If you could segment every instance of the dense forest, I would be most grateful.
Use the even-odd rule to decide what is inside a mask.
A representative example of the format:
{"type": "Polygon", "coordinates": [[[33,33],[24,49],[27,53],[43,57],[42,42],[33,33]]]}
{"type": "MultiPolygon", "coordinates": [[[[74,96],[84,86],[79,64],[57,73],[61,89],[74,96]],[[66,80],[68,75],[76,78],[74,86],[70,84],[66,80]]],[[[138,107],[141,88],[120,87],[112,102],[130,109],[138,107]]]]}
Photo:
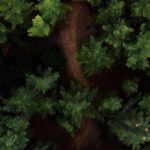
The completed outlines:
{"type": "Polygon", "coordinates": [[[150,0],[0,0],[0,150],[150,150],[150,62],[150,0]]]}

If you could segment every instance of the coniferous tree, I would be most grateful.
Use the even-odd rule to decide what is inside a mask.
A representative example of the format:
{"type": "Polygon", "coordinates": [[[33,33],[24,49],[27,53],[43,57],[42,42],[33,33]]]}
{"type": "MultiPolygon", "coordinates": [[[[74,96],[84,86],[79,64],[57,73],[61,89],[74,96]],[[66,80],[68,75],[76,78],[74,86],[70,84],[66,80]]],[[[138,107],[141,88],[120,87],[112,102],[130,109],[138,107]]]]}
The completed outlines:
{"type": "Polygon", "coordinates": [[[64,0],[1,0],[0,3],[0,150],[24,150],[28,149],[41,150],[46,150],[50,149],[57,150],[65,149],[72,150],[75,146],[75,149],[83,149],[87,150],[91,145],[91,149],[111,149],[107,146],[110,141],[113,141],[116,136],[122,147],[121,148],[136,150],[148,150],[150,147],[150,92],[149,67],[150,47],[150,0],[142,0],[138,1],[134,0],[74,0],[70,1],[64,0]],[[59,126],[57,130],[49,129],[51,133],[55,132],[62,141],[58,141],[57,137],[49,136],[34,141],[34,133],[39,132],[38,124],[46,125],[42,121],[43,118],[48,120],[52,125],[55,121],[55,126],[59,126]],[[42,118],[33,131],[35,125],[34,121],[36,115],[42,118]],[[62,142],[69,134],[69,139],[63,146],[62,142]],[[52,122],[49,121],[53,118],[52,122]]]}

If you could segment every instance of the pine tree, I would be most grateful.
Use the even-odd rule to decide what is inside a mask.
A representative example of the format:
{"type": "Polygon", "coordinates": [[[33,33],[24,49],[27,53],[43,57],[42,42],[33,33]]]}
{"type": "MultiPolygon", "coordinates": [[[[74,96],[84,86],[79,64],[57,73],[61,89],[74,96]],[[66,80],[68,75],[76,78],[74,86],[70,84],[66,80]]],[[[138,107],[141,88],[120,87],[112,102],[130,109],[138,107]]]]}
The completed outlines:
{"type": "Polygon", "coordinates": [[[100,0],[72,0],[72,2],[57,0],[1,0],[0,3],[0,150],[24,150],[28,149],[39,150],[46,150],[50,149],[57,150],[66,149],[70,150],[74,148],[87,150],[89,145],[98,149],[106,149],[109,139],[116,137],[125,149],[124,143],[129,149],[136,150],[148,150],[150,146],[150,89],[149,79],[150,37],[150,0],[108,0],[104,1],[100,0]],[[32,143],[32,136],[38,129],[38,127],[33,130],[34,126],[31,121],[37,113],[41,118],[52,119],[62,132],[61,132],[57,138],[52,136],[47,140],[45,137],[32,143]],[[89,22],[84,21],[84,13],[88,13],[88,17],[89,22]],[[61,147],[64,140],[68,135],[70,139],[61,147]],[[63,140],[60,143],[59,138],[63,140]]]}

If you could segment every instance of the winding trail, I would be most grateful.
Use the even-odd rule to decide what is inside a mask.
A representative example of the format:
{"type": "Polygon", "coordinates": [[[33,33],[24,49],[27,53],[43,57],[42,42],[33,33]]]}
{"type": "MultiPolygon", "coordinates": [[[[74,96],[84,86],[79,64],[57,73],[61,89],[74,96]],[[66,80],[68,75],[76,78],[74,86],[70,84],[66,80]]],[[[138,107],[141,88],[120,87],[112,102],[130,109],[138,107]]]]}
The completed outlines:
{"type": "MultiPolygon", "coordinates": [[[[89,6],[85,3],[72,3],[71,6],[71,10],[68,16],[66,24],[64,28],[60,33],[59,38],[59,42],[64,52],[65,57],[67,61],[67,66],[68,72],[72,78],[85,87],[87,88],[91,87],[88,80],[84,74],[79,62],[76,57],[76,55],[77,51],[84,39],[88,39],[87,38],[92,32],[92,21],[90,14],[90,10],[89,6]]],[[[81,127],[73,138],[72,143],[68,144],[70,145],[68,149],[71,150],[80,148],[84,145],[86,145],[89,140],[91,136],[91,133],[96,133],[96,129],[91,119],[83,119],[82,124],[81,122],[81,127]]]]}

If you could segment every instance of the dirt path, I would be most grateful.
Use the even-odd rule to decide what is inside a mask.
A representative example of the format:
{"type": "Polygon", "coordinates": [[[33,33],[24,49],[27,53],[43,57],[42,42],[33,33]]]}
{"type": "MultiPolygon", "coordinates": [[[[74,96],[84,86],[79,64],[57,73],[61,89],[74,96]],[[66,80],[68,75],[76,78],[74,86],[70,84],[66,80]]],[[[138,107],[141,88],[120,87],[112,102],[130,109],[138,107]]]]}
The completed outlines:
{"type": "MultiPolygon", "coordinates": [[[[91,19],[89,6],[85,3],[73,3],[72,2],[71,7],[72,8],[67,19],[66,25],[62,31],[61,30],[59,41],[62,48],[67,61],[67,65],[68,71],[71,77],[75,80],[81,84],[86,87],[90,87],[88,80],[84,74],[82,69],[80,65],[78,59],[77,61],[76,54],[78,49],[83,40],[86,39],[91,34],[92,30],[92,23],[91,19]]],[[[96,129],[93,125],[91,120],[90,119],[86,119],[82,121],[82,123],[81,127],[78,132],[73,139],[68,149],[74,149],[81,148],[82,146],[87,144],[86,142],[90,139],[93,133],[95,134],[96,130],[96,129]]]]}
{"type": "Polygon", "coordinates": [[[78,82],[87,87],[89,86],[86,78],[78,61],[76,58],[76,53],[79,47],[83,40],[87,38],[91,32],[91,22],[90,11],[88,5],[85,3],[72,3],[71,6],[71,10],[67,19],[65,27],[63,27],[63,29],[60,33],[59,38],[59,42],[63,50],[67,61],[67,65],[68,71],[71,77],[78,82]]]}

